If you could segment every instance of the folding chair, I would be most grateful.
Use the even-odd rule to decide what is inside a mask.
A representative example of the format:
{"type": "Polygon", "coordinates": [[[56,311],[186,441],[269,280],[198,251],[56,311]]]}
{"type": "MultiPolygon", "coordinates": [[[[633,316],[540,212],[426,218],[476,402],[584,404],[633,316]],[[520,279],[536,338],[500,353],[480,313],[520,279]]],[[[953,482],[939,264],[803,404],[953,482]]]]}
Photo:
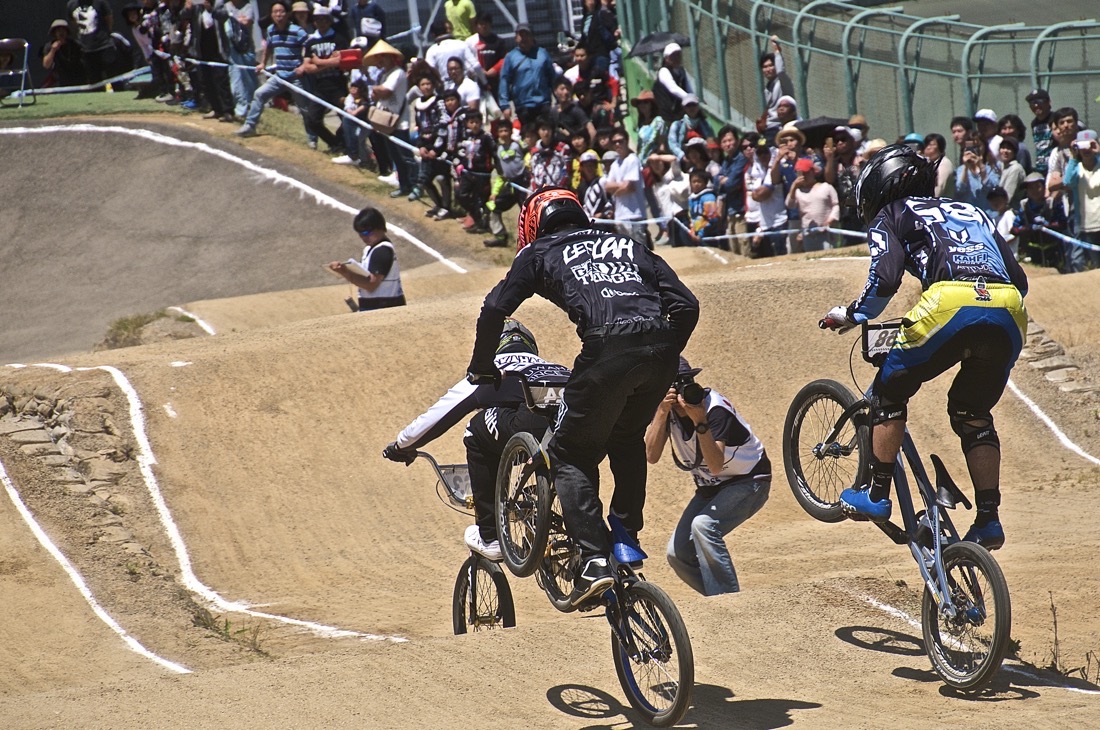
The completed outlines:
{"type": "Polygon", "coordinates": [[[30,53],[29,43],[23,39],[2,39],[0,43],[0,106],[17,106],[8,101],[9,96],[18,98],[18,107],[36,103],[35,95],[29,67],[30,53]],[[29,93],[30,101],[26,100],[29,93]]]}

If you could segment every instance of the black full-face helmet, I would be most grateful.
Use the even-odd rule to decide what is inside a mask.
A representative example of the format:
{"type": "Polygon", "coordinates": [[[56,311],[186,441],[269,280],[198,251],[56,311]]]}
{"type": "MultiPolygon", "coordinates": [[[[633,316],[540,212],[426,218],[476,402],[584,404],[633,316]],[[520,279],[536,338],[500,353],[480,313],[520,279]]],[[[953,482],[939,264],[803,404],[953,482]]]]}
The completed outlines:
{"type": "Polygon", "coordinates": [[[930,197],[934,194],[938,162],[931,162],[922,157],[907,144],[894,144],[885,147],[864,164],[854,190],[855,206],[868,225],[887,204],[905,197],[930,197]]]}
{"type": "Polygon", "coordinates": [[[519,320],[512,318],[506,318],[496,353],[498,354],[520,352],[538,355],[538,347],[534,335],[519,320]]]}

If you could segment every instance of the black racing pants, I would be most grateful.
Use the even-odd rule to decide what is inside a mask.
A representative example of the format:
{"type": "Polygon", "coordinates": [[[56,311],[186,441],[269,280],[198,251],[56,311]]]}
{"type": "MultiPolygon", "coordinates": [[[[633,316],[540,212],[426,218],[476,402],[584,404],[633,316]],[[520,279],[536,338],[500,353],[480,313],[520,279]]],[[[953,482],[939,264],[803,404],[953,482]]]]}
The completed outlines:
{"type": "Polygon", "coordinates": [[[540,441],[548,426],[547,420],[523,406],[517,408],[507,407],[494,407],[483,410],[473,417],[467,427],[463,442],[467,451],[467,461],[474,501],[475,517],[482,539],[487,543],[498,539],[494,510],[496,480],[499,462],[508,440],[517,433],[526,431],[540,441]]]}
{"type": "Polygon", "coordinates": [[[586,338],[565,389],[558,425],[549,446],[555,483],[567,529],[584,558],[610,554],[611,544],[599,495],[599,465],[606,455],[616,484],[610,508],[621,517],[626,528],[641,531],[646,493],[647,463],[645,457],[644,432],[677,373],[679,348],[670,329],[646,333],[586,338]]]}

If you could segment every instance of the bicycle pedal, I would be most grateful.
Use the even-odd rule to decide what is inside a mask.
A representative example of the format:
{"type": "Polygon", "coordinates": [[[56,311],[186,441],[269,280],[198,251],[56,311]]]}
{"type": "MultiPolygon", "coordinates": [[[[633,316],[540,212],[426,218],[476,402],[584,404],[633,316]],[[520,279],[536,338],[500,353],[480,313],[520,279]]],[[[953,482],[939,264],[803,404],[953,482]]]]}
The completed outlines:
{"type": "Polygon", "coordinates": [[[850,520],[858,522],[866,522],[870,521],[868,517],[860,513],[841,501],[841,512],[850,520]]]}

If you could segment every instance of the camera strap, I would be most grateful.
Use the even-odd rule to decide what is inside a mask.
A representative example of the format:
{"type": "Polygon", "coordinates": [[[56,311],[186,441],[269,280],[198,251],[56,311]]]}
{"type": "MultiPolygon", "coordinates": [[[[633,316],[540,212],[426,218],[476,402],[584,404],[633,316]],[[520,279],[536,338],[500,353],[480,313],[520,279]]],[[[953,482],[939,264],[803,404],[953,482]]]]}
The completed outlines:
{"type": "MultiPolygon", "coordinates": [[[[684,471],[692,471],[700,466],[703,462],[703,457],[698,440],[698,435],[692,431],[693,439],[695,446],[695,454],[693,464],[689,465],[679,459],[677,454],[677,450],[674,445],[671,450],[674,461],[677,467],[684,471]]],[[[679,418],[674,414],[670,412],[669,417],[670,436],[672,428],[679,428],[682,434],[684,430],[679,418]]],[[[687,443],[687,439],[682,439],[687,443]]]]}

